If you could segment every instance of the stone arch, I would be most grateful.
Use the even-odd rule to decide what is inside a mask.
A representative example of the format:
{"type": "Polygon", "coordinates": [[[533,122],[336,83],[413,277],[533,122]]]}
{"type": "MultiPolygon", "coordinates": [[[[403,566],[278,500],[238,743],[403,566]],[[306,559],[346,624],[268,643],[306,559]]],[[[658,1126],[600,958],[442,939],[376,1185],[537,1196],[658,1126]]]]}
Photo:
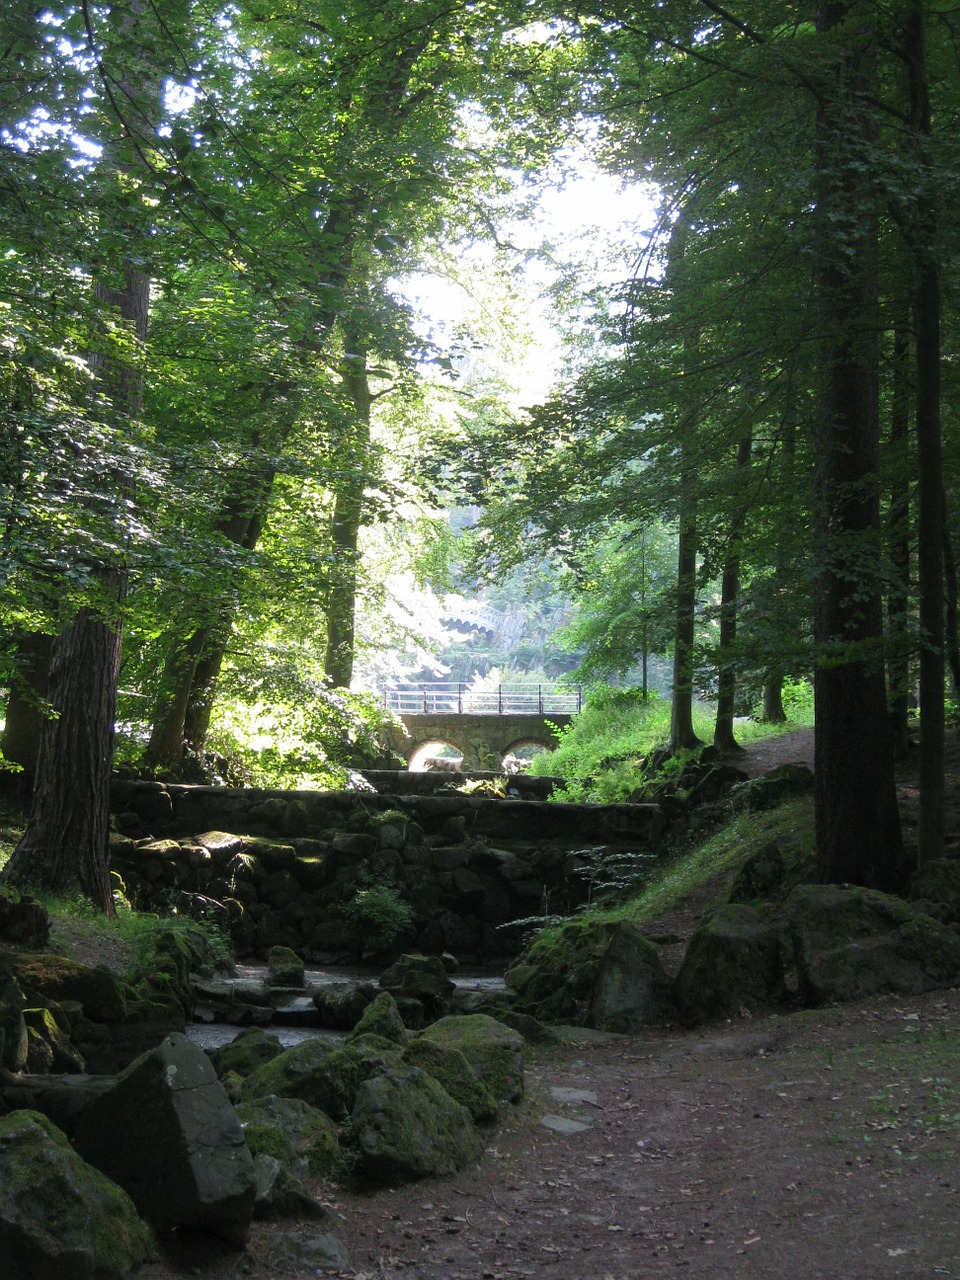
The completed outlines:
{"type": "Polygon", "coordinates": [[[418,741],[407,747],[407,769],[412,772],[425,770],[424,760],[432,757],[458,761],[458,767],[462,766],[465,753],[462,748],[456,745],[451,739],[436,737],[418,741]]]}
{"type": "Polygon", "coordinates": [[[528,734],[509,743],[501,754],[503,761],[512,756],[523,761],[528,760],[535,754],[552,751],[556,745],[555,740],[528,734]]]}

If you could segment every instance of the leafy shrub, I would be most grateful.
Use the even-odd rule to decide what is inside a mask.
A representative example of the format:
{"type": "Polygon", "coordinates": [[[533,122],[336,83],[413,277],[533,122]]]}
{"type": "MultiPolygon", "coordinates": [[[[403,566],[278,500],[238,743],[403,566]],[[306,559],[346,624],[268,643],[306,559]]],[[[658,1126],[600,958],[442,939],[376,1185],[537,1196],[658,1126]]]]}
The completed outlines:
{"type": "Polygon", "coordinates": [[[363,950],[381,950],[388,947],[410,929],[413,921],[413,909],[397,892],[392,886],[385,884],[376,884],[359,890],[342,908],[344,919],[355,929],[358,940],[363,950]]]}

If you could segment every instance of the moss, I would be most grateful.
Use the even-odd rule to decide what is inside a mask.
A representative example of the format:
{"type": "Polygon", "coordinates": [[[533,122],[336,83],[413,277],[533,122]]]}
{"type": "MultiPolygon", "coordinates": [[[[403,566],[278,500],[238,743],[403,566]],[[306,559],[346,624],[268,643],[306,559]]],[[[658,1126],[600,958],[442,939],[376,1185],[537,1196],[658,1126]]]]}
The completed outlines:
{"type": "Polygon", "coordinates": [[[403,1061],[424,1071],[439,1083],[456,1102],[466,1107],[476,1124],[489,1124],[496,1120],[499,1110],[496,1099],[490,1089],[478,1076],[460,1050],[419,1036],[403,1050],[403,1061]]]}
{"type": "Polygon", "coordinates": [[[155,1241],[149,1227],[140,1219],[129,1196],[102,1174],[79,1158],[62,1132],[40,1113],[22,1110],[0,1119],[0,1180],[4,1186],[5,1222],[17,1221],[12,1230],[0,1226],[0,1252],[11,1265],[9,1275],[33,1274],[37,1254],[53,1262],[47,1269],[53,1274],[59,1258],[64,1276],[73,1271],[77,1257],[88,1257],[91,1273],[106,1280],[122,1276],[155,1252],[155,1241]]]}
{"type": "Polygon", "coordinates": [[[343,1159],[334,1124],[326,1114],[302,1100],[272,1096],[239,1105],[236,1110],[243,1127],[245,1140],[252,1155],[266,1155],[278,1160],[293,1176],[318,1178],[334,1174],[341,1168],[343,1159]]]}
{"type": "Polygon", "coordinates": [[[280,1040],[258,1027],[249,1027],[240,1032],[230,1043],[208,1054],[220,1080],[229,1073],[234,1073],[243,1078],[247,1077],[260,1067],[280,1056],[284,1052],[280,1040]]]}
{"type": "Polygon", "coordinates": [[[448,1016],[431,1025],[422,1034],[423,1038],[461,1052],[477,1075],[498,1102],[518,1102],[523,1094],[523,1062],[522,1039],[515,1031],[493,1018],[482,1014],[448,1016]]]}
{"type": "Polygon", "coordinates": [[[361,1036],[372,1034],[392,1044],[404,1044],[406,1040],[406,1030],[395,999],[389,992],[383,990],[365,1009],[348,1039],[348,1043],[361,1036]]]}

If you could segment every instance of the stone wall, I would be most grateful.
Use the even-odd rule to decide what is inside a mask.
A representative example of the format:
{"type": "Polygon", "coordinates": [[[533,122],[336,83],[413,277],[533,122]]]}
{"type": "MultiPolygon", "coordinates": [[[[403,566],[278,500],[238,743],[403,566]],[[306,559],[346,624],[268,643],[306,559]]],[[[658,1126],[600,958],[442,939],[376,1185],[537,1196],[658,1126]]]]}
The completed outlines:
{"type": "Polygon", "coordinates": [[[587,886],[585,848],[653,850],[659,828],[659,811],[653,805],[579,805],[455,795],[387,796],[370,792],[282,792],[159,784],[116,779],[113,790],[112,864],[133,902],[145,908],[207,909],[228,924],[240,955],[261,954],[280,943],[319,963],[348,962],[414,948],[434,955],[449,950],[466,962],[496,963],[515,953],[524,930],[500,926],[545,913],[566,915],[584,900],[587,886]],[[382,948],[357,922],[357,896],[372,886],[387,886],[413,910],[410,926],[382,948]]]}

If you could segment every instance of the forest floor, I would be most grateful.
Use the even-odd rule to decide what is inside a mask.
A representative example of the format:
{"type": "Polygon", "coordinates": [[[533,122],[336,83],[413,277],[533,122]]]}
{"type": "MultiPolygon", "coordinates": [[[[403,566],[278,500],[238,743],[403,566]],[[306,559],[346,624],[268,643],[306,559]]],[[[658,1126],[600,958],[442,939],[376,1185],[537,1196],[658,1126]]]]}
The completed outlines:
{"type": "MultiPolygon", "coordinates": [[[[315,1188],[328,1213],[320,1222],[258,1224],[243,1254],[197,1253],[195,1246],[142,1270],[148,1280],[198,1275],[213,1279],[326,1276],[349,1280],[627,1280],[670,1275],[817,1280],[960,1276],[960,989],[732,1020],[690,1032],[667,1028],[627,1037],[569,1029],[563,1047],[528,1054],[526,1099],[489,1137],[483,1164],[453,1177],[364,1194],[326,1186],[315,1188]],[[329,1232],[347,1249],[348,1264],[303,1264],[303,1243],[329,1232]]],[[[785,761],[811,761],[812,734],[799,733],[757,744],[742,763],[754,774],[785,761]]],[[[915,816],[916,760],[902,766],[898,781],[908,841],[915,816]]],[[[960,835],[960,748],[952,743],[950,765],[950,839],[960,835]]],[[[672,912],[663,925],[689,932],[705,901],[672,912]]]]}

